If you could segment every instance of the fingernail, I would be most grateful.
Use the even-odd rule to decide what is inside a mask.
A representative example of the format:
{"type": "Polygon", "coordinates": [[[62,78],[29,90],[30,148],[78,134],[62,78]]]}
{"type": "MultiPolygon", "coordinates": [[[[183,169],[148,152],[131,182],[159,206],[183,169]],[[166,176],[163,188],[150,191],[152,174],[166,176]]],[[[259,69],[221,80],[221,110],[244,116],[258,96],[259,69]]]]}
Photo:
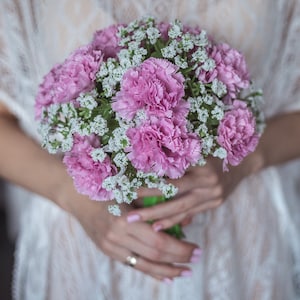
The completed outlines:
{"type": "Polygon", "coordinates": [[[132,214],[132,215],[127,216],[127,221],[128,223],[132,223],[140,220],[141,217],[140,216],[136,214],[132,214]]]}
{"type": "Polygon", "coordinates": [[[184,277],[191,277],[192,275],[192,271],[190,270],[185,270],[181,272],[181,276],[184,277]]]}
{"type": "Polygon", "coordinates": [[[195,248],[193,251],[192,256],[201,256],[202,252],[203,251],[199,248],[195,248]]]}
{"type": "Polygon", "coordinates": [[[159,231],[163,228],[161,224],[157,224],[153,225],[153,227],[154,231],[158,232],[159,231]]]}
{"type": "Polygon", "coordinates": [[[202,254],[202,250],[200,248],[196,248],[196,250],[195,248],[192,254],[192,258],[191,256],[190,262],[195,263],[197,263],[199,261],[202,254]]]}
{"type": "Polygon", "coordinates": [[[200,256],[192,256],[190,260],[191,263],[195,263],[199,262],[200,258],[200,256]]]}
{"type": "Polygon", "coordinates": [[[173,281],[169,278],[165,278],[164,277],[163,282],[167,284],[171,284],[173,281]]]}

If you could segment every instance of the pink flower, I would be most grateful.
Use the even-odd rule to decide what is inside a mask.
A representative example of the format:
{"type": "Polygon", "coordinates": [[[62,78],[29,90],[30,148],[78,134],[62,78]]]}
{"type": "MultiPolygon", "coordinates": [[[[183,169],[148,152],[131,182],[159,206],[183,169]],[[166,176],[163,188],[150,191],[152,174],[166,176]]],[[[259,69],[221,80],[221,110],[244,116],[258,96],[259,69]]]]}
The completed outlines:
{"type": "Polygon", "coordinates": [[[251,111],[247,107],[246,103],[239,100],[234,100],[232,110],[226,112],[223,119],[220,123],[218,129],[218,134],[217,141],[222,147],[226,149],[227,153],[227,158],[224,160],[223,167],[224,170],[228,170],[227,165],[228,163],[234,166],[238,165],[242,160],[245,157],[250,153],[254,151],[258,143],[259,137],[255,130],[255,119],[251,111]]]}
{"type": "Polygon", "coordinates": [[[140,66],[129,69],[124,75],[121,84],[120,90],[117,94],[111,107],[124,118],[128,120],[133,119],[137,111],[141,109],[145,110],[149,116],[153,115],[158,117],[162,117],[167,115],[171,116],[175,107],[178,105],[184,95],[184,78],[182,74],[177,72],[179,68],[167,60],[154,58],[149,58],[143,62],[140,66]]]}
{"type": "Polygon", "coordinates": [[[73,101],[78,97],[81,92],[85,92],[91,90],[94,86],[94,81],[96,77],[96,73],[99,69],[102,61],[102,52],[98,50],[94,50],[90,45],[79,48],[75,51],[61,64],[56,65],[45,77],[39,88],[36,99],[35,106],[36,117],[40,119],[42,108],[55,103],[65,103],[73,101]]]}
{"type": "Polygon", "coordinates": [[[195,134],[188,133],[184,127],[175,124],[169,119],[161,119],[154,123],[147,123],[143,124],[139,127],[129,129],[127,133],[131,146],[126,149],[128,152],[128,158],[136,169],[146,172],[154,172],[159,176],[166,176],[170,178],[177,178],[181,177],[189,166],[199,160],[200,156],[201,147],[199,139],[195,134]]]}
{"type": "Polygon", "coordinates": [[[183,33],[190,33],[192,35],[199,35],[201,32],[201,30],[199,26],[192,26],[184,24],[183,27],[183,33]]]}
{"type": "Polygon", "coordinates": [[[92,45],[95,49],[100,50],[104,55],[104,59],[106,59],[109,57],[116,57],[117,53],[121,50],[121,47],[118,45],[120,40],[118,36],[117,35],[119,29],[121,25],[113,25],[104,29],[96,31],[93,38],[92,45]]]}
{"type": "Polygon", "coordinates": [[[168,34],[168,32],[171,26],[170,23],[166,22],[161,22],[157,24],[157,27],[161,34],[161,38],[165,41],[167,41],[169,39],[168,34]]]}
{"type": "Polygon", "coordinates": [[[212,47],[209,52],[209,56],[214,59],[216,64],[216,68],[211,71],[206,72],[202,70],[199,75],[198,79],[206,83],[211,82],[216,78],[225,84],[227,88],[229,98],[235,99],[237,97],[237,93],[242,89],[248,88],[250,84],[249,79],[249,74],[247,68],[246,62],[244,56],[239,52],[226,44],[221,44],[212,47]]]}
{"type": "Polygon", "coordinates": [[[108,157],[102,162],[95,162],[91,156],[91,151],[96,148],[100,148],[100,142],[95,136],[83,137],[76,135],[74,138],[74,144],[72,150],[66,153],[65,154],[63,161],[67,168],[68,172],[73,179],[77,191],[82,194],[87,195],[93,200],[97,200],[104,201],[113,199],[112,193],[102,188],[102,184],[104,179],[117,173],[115,166],[113,165],[108,157]]]}

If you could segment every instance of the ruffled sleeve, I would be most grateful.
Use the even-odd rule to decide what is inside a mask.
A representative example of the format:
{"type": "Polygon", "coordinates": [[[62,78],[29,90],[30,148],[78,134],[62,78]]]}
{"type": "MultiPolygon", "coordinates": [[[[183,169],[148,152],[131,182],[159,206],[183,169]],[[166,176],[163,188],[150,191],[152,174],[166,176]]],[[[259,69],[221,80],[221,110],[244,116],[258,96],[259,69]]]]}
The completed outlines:
{"type": "Polygon", "coordinates": [[[297,0],[292,0],[288,1],[278,1],[280,13],[281,28],[279,37],[273,37],[279,39],[277,43],[278,47],[274,49],[270,49],[270,55],[274,56],[273,64],[270,70],[265,87],[265,96],[268,100],[266,104],[268,107],[266,110],[268,115],[278,114],[279,113],[300,110],[300,27],[300,2],[297,0]],[[275,55],[271,52],[276,52],[275,55]]]}
{"type": "Polygon", "coordinates": [[[31,56],[31,49],[30,44],[27,38],[28,34],[25,30],[29,27],[25,23],[31,23],[30,16],[25,17],[21,15],[20,1],[14,0],[2,0],[0,3],[0,101],[5,104],[10,111],[18,118],[25,131],[34,136],[37,136],[36,131],[36,126],[34,126],[34,118],[33,107],[35,90],[36,88],[33,83],[35,82],[31,56]]]}

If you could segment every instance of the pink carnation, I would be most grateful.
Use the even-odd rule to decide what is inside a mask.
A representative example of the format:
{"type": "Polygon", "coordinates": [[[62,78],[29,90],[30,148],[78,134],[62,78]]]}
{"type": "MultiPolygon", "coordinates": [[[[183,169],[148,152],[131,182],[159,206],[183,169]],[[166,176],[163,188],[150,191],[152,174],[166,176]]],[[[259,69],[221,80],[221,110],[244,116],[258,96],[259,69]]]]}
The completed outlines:
{"type": "Polygon", "coordinates": [[[159,30],[161,34],[161,38],[165,41],[167,41],[169,39],[168,34],[168,32],[171,26],[170,23],[166,22],[161,22],[157,24],[158,30],[159,30]]]}
{"type": "Polygon", "coordinates": [[[237,98],[237,93],[242,89],[248,88],[250,84],[249,79],[249,74],[247,68],[246,62],[244,56],[239,52],[226,44],[221,44],[212,47],[209,52],[209,56],[215,60],[216,66],[214,70],[207,72],[202,70],[199,75],[198,79],[206,83],[211,82],[216,78],[222,82],[226,85],[229,97],[233,99],[237,98]]]}
{"type": "Polygon", "coordinates": [[[172,116],[174,108],[180,103],[184,94],[184,78],[182,74],[177,72],[179,68],[167,60],[154,58],[149,58],[137,67],[129,69],[124,75],[121,84],[120,90],[117,94],[111,107],[124,118],[128,120],[132,120],[138,110],[143,109],[151,116],[163,117],[167,115],[172,116]]]}
{"type": "Polygon", "coordinates": [[[35,104],[36,117],[40,118],[42,109],[54,103],[65,103],[73,101],[78,97],[81,92],[85,92],[91,90],[94,86],[94,81],[96,77],[96,73],[99,69],[102,61],[102,52],[98,50],[94,50],[90,45],[79,48],[75,51],[61,64],[56,65],[45,77],[38,91],[35,104]]]}
{"type": "Polygon", "coordinates": [[[115,175],[117,171],[114,165],[112,165],[110,160],[108,157],[102,162],[95,162],[91,156],[91,151],[96,148],[100,148],[100,142],[95,136],[83,137],[76,135],[74,138],[74,144],[72,150],[66,153],[65,154],[63,161],[67,168],[68,172],[73,179],[77,191],[82,194],[87,195],[93,200],[112,200],[113,198],[112,193],[102,188],[102,184],[105,178],[115,175]]]}
{"type": "Polygon", "coordinates": [[[170,178],[178,178],[182,176],[187,168],[198,161],[200,157],[201,147],[199,139],[196,134],[187,133],[185,129],[181,126],[178,126],[169,119],[160,119],[157,123],[151,124],[147,123],[136,128],[132,128],[127,131],[127,135],[130,141],[131,146],[125,150],[129,152],[128,157],[136,169],[146,172],[154,172],[159,176],[167,176],[170,178]]]}
{"type": "Polygon", "coordinates": [[[217,141],[222,147],[226,149],[227,153],[227,157],[224,161],[223,166],[224,170],[228,170],[227,165],[228,163],[234,166],[238,165],[242,160],[245,157],[250,153],[254,151],[258,143],[259,137],[255,130],[255,119],[251,111],[247,107],[246,103],[239,100],[234,100],[232,110],[226,112],[223,119],[220,123],[218,129],[218,134],[217,141]]]}
{"type": "Polygon", "coordinates": [[[92,45],[95,49],[100,50],[102,51],[104,55],[104,59],[106,59],[109,57],[116,57],[117,53],[121,50],[121,47],[118,45],[120,40],[118,36],[117,35],[119,29],[121,25],[113,25],[109,27],[101,30],[96,31],[93,38],[92,45]]]}
{"type": "Polygon", "coordinates": [[[183,33],[190,33],[192,35],[199,35],[201,32],[201,30],[199,26],[192,26],[184,24],[183,27],[183,33]]]}

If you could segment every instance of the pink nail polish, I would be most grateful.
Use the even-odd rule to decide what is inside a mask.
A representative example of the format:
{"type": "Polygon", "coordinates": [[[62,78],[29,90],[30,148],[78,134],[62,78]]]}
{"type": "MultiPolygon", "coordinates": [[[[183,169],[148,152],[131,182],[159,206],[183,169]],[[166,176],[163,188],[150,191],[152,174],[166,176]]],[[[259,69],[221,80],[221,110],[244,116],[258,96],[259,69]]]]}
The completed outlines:
{"type": "Polygon", "coordinates": [[[173,281],[172,280],[168,278],[164,278],[163,281],[163,282],[167,284],[171,284],[173,281]]]}
{"type": "Polygon", "coordinates": [[[192,253],[192,255],[190,261],[190,262],[195,263],[199,261],[202,254],[202,250],[199,248],[195,248],[192,253]]]}
{"type": "Polygon", "coordinates": [[[193,250],[192,256],[201,256],[202,252],[203,251],[199,248],[197,248],[193,250]]]}
{"type": "Polygon", "coordinates": [[[181,272],[181,276],[184,277],[191,277],[192,275],[192,271],[190,270],[185,270],[181,272]]]}
{"type": "Polygon", "coordinates": [[[200,258],[200,256],[192,256],[190,260],[191,263],[195,263],[199,262],[200,258]]]}
{"type": "Polygon", "coordinates": [[[153,227],[154,231],[158,232],[159,231],[162,229],[162,225],[160,224],[157,224],[153,225],[153,227]]]}
{"type": "Polygon", "coordinates": [[[127,221],[128,223],[132,223],[140,220],[141,218],[140,216],[136,214],[132,214],[132,215],[127,216],[127,221]]]}

